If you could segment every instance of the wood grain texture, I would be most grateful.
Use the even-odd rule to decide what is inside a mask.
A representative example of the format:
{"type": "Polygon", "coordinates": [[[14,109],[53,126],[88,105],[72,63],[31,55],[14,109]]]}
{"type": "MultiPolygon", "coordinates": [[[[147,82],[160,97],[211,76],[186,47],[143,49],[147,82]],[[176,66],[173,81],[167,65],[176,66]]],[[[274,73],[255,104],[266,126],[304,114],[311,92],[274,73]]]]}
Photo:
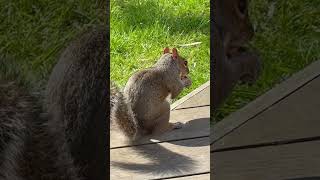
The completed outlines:
{"type": "Polygon", "coordinates": [[[311,137],[320,136],[319,126],[320,128],[320,99],[318,98],[320,91],[320,76],[307,84],[302,88],[295,92],[278,103],[274,105],[264,112],[243,125],[213,144],[213,149],[217,149],[238,146],[242,146],[272,142],[283,141],[311,137]]]}
{"type": "MultiPolygon", "coordinates": [[[[210,130],[209,120],[210,114],[210,109],[209,105],[204,107],[185,109],[175,110],[171,112],[171,118],[170,122],[181,122],[185,124],[181,129],[177,129],[160,135],[155,135],[146,137],[133,144],[141,144],[150,143],[149,139],[153,139],[155,142],[159,142],[175,140],[191,138],[198,137],[209,136],[210,130]]],[[[129,145],[122,133],[113,128],[110,133],[110,147],[113,148],[125,146],[129,145]]]]}
{"type": "Polygon", "coordinates": [[[115,149],[110,150],[111,156],[110,165],[111,178],[112,180],[125,179],[135,179],[139,180],[172,177],[184,175],[189,175],[207,172],[210,170],[210,157],[209,136],[204,138],[201,138],[162,143],[115,149]]]}
{"type": "Polygon", "coordinates": [[[208,82],[202,85],[190,93],[174,103],[174,104],[171,105],[171,109],[174,110],[174,109],[189,108],[203,106],[209,106],[210,104],[210,81],[208,81],[208,82]]]}
{"type": "Polygon", "coordinates": [[[111,129],[110,142],[111,148],[110,152],[111,158],[110,165],[111,179],[138,179],[136,180],[151,179],[171,178],[178,179],[194,179],[193,177],[200,179],[209,179],[210,145],[209,137],[210,129],[209,121],[210,113],[210,91],[208,82],[191,93],[175,104],[172,109],[170,117],[170,122],[183,122],[184,126],[180,129],[171,131],[160,135],[154,135],[148,136],[133,144],[129,144],[121,133],[115,129],[111,129]],[[197,175],[205,173],[208,175],[197,175]]]}
{"type": "Polygon", "coordinates": [[[211,165],[212,179],[217,180],[280,180],[305,177],[320,176],[319,166],[320,168],[320,141],[311,141],[302,143],[274,146],[240,150],[211,153],[211,165]]]}
{"type": "Polygon", "coordinates": [[[236,112],[227,117],[223,120],[216,124],[211,129],[211,134],[210,132],[211,140],[212,144],[216,142],[223,137],[235,129],[246,123],[259,114],[271,107],[275,103],[279,101],[283,98],[287,96],[294,91],[303,86],[309,81],[317,77],[320,73],[319,68],[320,70],[320,61],[316,61],[307,67],[303,70],[292,76],[292,77],[278,85],[266,93],[236,112]]]}

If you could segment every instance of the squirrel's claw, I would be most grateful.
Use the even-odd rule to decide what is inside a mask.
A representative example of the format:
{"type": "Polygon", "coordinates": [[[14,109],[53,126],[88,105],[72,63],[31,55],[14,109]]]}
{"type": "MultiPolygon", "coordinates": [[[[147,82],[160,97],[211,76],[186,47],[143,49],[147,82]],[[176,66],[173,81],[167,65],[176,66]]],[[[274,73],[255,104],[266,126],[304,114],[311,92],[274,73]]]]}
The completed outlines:
{"type": "Polygon", "coordinates": [[[175,122],[174,124],[173,122],[173,129],[181,129],[183,127],[183,123],[179,122],[175,122]]]}

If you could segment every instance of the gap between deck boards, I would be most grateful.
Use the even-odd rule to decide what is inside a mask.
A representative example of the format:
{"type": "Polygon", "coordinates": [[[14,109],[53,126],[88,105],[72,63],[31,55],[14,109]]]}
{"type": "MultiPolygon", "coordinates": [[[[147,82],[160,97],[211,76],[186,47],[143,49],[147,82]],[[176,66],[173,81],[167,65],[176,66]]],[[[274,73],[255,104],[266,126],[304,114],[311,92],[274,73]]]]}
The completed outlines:
{"type": "Polygon", "coordinates": [[[146,147],[136,149],[135,147],[131,147],[111,150],[110,153],[113,155],[110,160],[112,173],[110,177],[113,179],[127,179],[131,178],[136,179],[171,179],[186,176],[184,177],[205,173],[210,171],[210,160],[209,137],[205,137],[200,139],[186,140],[180,141],[176,143],[166,143],[155,145],[156,144],[146,145],[146,147]]]}
{"type": "Polygon", "coordinates": [[[320,164],[319,157],[319,153],[320,141],[311,141],[307,142],[302,142],[291,144],[284,144],[280,146],[272,146],[260,148],[244,149],[236,151],[229,151],[213,153],[210,153],[211,159],[211,170],[213,179],[235,179],[240,180],[257,179],[261,180],[278,179],[286,179],[302,177],[306,177],[319,176],[320,174],[318,168],[320,164]]]}
{"type": "Polygon", "coordinates": [[[181,141],[186,140],[199,139],[207,137],[209,137],[209,135],[205,136],[200,136],[196,137],[184,138],[178,139],[168,140],[153,142],[146,143],[136,144],[130,145],[120,146],[109,148],[112,149],[118,149],[131,147],[140,146],[155,144],[158,144],[170,142],[181,141]]]}
{"type": "Polygon", "coordinates": [[[287,80],[278,85],[264,94],[259,97],[255,100],[236,112],[233,113],[229,116],[223,120],[214,125],[211,129],[211,147],[215,143],[245,124],[267,110],[271,107],[300,89],[320,76],[320,72],[318,70],[320,67],[320,60],[311,64],[301,71],[293,75],[287,80]]]}
{"type": "Polygon", "coordinates": [[[154,144],[163,142],[176,141],[187,139],[190,139],[204,137],[209,137],[210,133],[209,120],[209,106],[205,106],[197,109],[192,109],[176,110],[172,111],[173,116],[171,122],[175,122],[179,121],[184,123],[184,127],[182,129],[178,129],[171,132],[168,132],[164,134],[155,136],[156,135],[151,135],[144,137],[140,140],[132,144],[125,141],[125,138],[121,132],[117,129],[113,130],[110,137],[110,141],[111,145],[110,149],[121,148],[136,145],[154,144]]]}
{"type": "Polygon", "coordinates": [[[249,149],[267,147],[274,146],[278,146],[292,144],[307,142],[316,141],[320,141],[320,136],[313,136],[315,137],[310,137],[295,139],[285,140],[270,142],[253,144],[241,146],[236,146],[224,148],[216,149],[211,150],[211,153],[222,152],[232,151],[239,150],[249,149]]]}
{"type": "MultiPolygon", "coordinates": [[[[200,93],[204,90],[210,86],[210,81],[207,81],[207,82],[203,84],[199,87],[194,90],[185,96],[178,100],[172,104],[170,105],[171,111],[180,109],[182,108],[176,108],[181,105],[188,100],[196,95],[200,93]]],[[[210,106],[210,104],[207,105],[210,106]]]]}
{"type": "Polygon", "coordinates": [[[155,180],[170,179],[177,179],[195,176],[204,175],[209,175],[210,177],[210,171],[206,171],[206,172],[197,173],[182,175],[169,177],[163,178],[149,179],[151,180],[155,180]]]}
{"type": "Polygon", "coordinates": [[[241,123],[240,124],[229,131],[227,132],[223,135],[218,138],[215,139],[210,143],[213,144],[221,139],[231,133],[235,130],[239,128],[248,122],[264,112],[265,112],[273,106],[280,102],[284,99],[291,95],[292,94],[296,92],[302,88],[306,85],[310,83],[317,78],[320,77],[320,74],[315,77],[314,77],[310,80],[306,82],[307,83],[301,85],[294,90],[287,94],[277,100],[260,111],[255,114],[251,117],[241,123]]]}

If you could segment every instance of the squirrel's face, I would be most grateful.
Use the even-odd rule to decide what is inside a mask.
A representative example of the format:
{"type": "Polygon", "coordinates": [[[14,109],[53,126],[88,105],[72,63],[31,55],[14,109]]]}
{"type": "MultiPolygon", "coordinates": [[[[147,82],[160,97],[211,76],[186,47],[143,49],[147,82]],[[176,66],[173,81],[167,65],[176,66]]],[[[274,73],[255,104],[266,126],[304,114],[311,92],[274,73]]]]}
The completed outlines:
{"type": "MultiPolygon", "coordinates": [[[[188,63],[187,60],[186,60],[178,54],[178,52],[176,48],[173,48],[172,51],[172,60],[176,61],[178,65],[180,70],[180,74],[181,78],[182,78],[188,75],[189,73],[188,63]]],[[[168,47],[166,47],[163,52],[164,54],[169,53],[170,53],[170,51],[168,47]]]]}
{"type": "Polygon", "coordinates": [[[178,63],[180,70],[180,74],[181,78],[182,78],[189,74],[188,61],[183,58],[179,56],[178,57],[176,60],[178,61],[178,63]]]}
{"type": "Polygon", "coordinates": [[[248,12],[248,8],[249,2],[248,0],[215,0],[216,7],[216,21],[217,25],[223,29],[224,33],[224,41],[225,47],[229,48],[242,46],[252,39],[254,32],[253,27],[250,20],[248,12]]]}

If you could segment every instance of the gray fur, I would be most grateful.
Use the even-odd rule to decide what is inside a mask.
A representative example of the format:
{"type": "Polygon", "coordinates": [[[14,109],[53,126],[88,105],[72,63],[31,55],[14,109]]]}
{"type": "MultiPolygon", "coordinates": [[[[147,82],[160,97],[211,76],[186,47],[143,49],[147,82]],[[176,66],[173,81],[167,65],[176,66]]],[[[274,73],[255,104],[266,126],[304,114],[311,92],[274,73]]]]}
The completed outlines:
{"type": "Polygon", "coordinates": [[[61,137],[62,131],[61,134],[51,134],[47,129],[46,122],[51,121],[48,117],[42,114],[41,104],[33,97],[27,93],[15,83],[2,81],[0,84],[0,132],[1,136],[0,143],[0,178],[7,180],[26,180],[49,179],[63,179],[78,180],[77,169],[74,167],[72,159],[69,153],[64,148],[63,144],[66,144],[65,139],[59,139],[59,144],[55,144],[52,140],[57,137],[61,137]]]}
{"type": "MultiPolygon", "coordinates": [[[[157,126],[169,127],[170,105],[166,100],[169,95],[173,98],[177,97],[182,90],[187,86],[185,82],[181,80],[180,74],[181,70],[177,60],[173,60],[172,55],[168,53],[162,56],[153,67],[137,72],[130,77],[124,89],[123,95],[120,91],[115,96],[116,100],[111,110],[111,120],[117,123],[119,127],[130,140],[135,140],[143,135],[152,133],[159,127],[157,126]]],[[[191,85],[191,81],[190,81],[188,85],[191,85]]],[[[171,127],[172,130],[174,127],[171,127]]]]}
{"type": "Polygon", "coordinates": [[[18,85],[4,81],[0,81],[0,179],[9,180],[38,180],[42,179],[51,180],[58,180],[107,179],[107,137],[108,91],[107,72],[108,54],[107,50],[108,32],[104,27],[97,27],[82,34],[67,46],[62,54],[49,79],[46,94],[45,108],[43,109],[42,104],[18,85]]]}
{"type": "MultiPolygon", "coordinates": [[[[246,7],[242,16],[239,16],[239,12],[237,8],[240,0],[217,0],[212,3],[214,23],[212,23],[213,38],[211,38],[211,45],[213,46],[214,52],[210,55],[214,65],[213,68],[213,107],[214,111],[221,105],[231,92],[236,84],[240,81],[247,83],[252,83],[257,79],[260,71],[260,65],[261,67],[260,59],[256,53],[246,51],[240,52],[240,48],[250,41],[254,34],[248,13],[248,7],[246,7]]],[[[247,6],[249,2],[246,0],[245,2],[247,6]]]]}
{"type": "Polygon", "coordinates": [[[48,124],[49,130],[53,132],[57,131],[64,131],[68,149],[73,157],[76,167],[80,168],[81,176],[85,179],[103,179],[107,176],[106,167],[107,127],[108,99],[107,65],[109,62],[107,58],[109,55],[107,44],[109,40],[108,33],[105,27],[97,27],[86,32],[69,44],[62,54],[58,62],[53,70],[47,85],[46,94],[46,107],[52,119],[48,124]]]}

